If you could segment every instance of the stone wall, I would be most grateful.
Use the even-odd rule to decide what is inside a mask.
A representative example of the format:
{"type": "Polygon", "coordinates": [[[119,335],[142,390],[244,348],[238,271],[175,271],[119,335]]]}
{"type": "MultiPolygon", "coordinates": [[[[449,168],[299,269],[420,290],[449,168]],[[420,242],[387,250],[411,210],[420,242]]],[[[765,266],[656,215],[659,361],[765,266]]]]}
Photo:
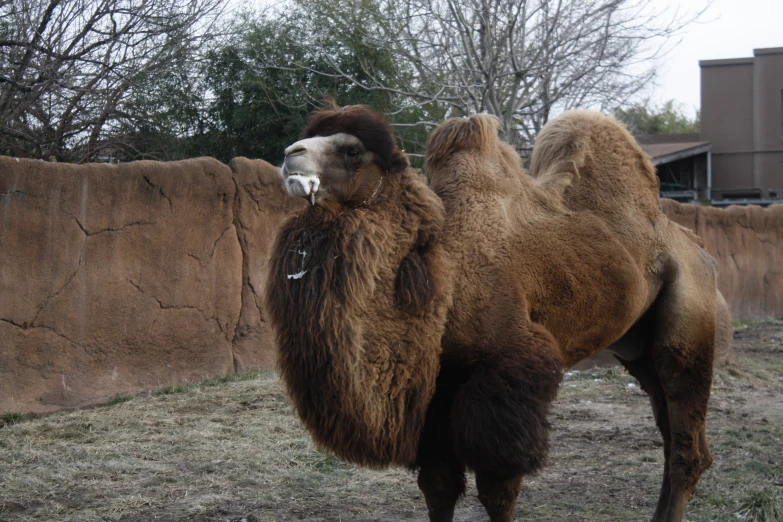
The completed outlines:
{"type": "MultiPolygon", "coordinates": [[[[227,166],[209,158],[166,163],[144,161],[117,165],[68,165],[0,157],[0,411],[42,412],[103,402],[120,393],[133,393],[259,367],[274,367],[274,340],[261,305],[271,242],[282,221],[305,202],[286,196],[276,168],[263,161],[236,158],[227,166]]],[[[719,284],[735,320],[754,320],[783,315],[783,207],[733,207],[723,210],[663,201],[664,211],[674,220],[697,231],[720,266],[719,284]]]]}
{"type": "Polygon", "coordinates": [[[774,205],[764,208],[755,205],[720,208],[678,203],[664,198],[662,202],[664,212],[672,220],[695,231],[704,241],[706,250],[717,260],[719,266],[718,287],[728,303],[733,321],[756,321],[772,317],[783,317],[783,205],[774,205]]]}
{"type": "Polygon", "coordinates": [[[209,158],[166,163],[144,161],[117,165],[68,165],[0,157],[0,411],[48,411],[103,402],[119,393],[131,393],[274,364],[272,341],[258,304],[270,240],[281,221],[296,203],[285,195],[277,177],[277,170],[265,162],[239,158],[229,167],[209,158]]]}
{"type": "Polygon", "coordinates": [[[262,305],[263,299],[263,289],[267,275],[267,267],[273,240],[276,232],[283,221],[291,212],[304,206],[304,199],[290,198],[280,182],[278,169],[263,161],[236,157],[229,163],[237,188],[234,209],[234,222],[237,229],[239,241],[243,252],[241,310],[234,340],[234,358],[236,371],[243,371],[260,367],[275,367],[275,341],[270,327],[267,322],[262,305]]]}

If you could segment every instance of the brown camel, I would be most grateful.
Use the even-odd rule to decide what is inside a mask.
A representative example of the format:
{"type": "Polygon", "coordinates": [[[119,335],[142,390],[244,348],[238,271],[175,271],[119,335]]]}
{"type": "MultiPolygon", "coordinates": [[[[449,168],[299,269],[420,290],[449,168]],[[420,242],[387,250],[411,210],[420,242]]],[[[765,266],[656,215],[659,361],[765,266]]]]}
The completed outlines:
{"type": "Polygon", "coordinates": [[[313,205],[285,225],[277,243],[266,299],[278,337],[281,371],[301,418],[320,445],[354,462],[373,465],[402,464],[417,469],[431,521],[451,521],[457,499],[464,493],[466,469],[474,472],[480,499],[492,521],[512,521],[522,477],[541,468],[548,452],[548,409],[557,392],[563,370],[587,356],[610,346],[647,392],[664,441],[665,460],[663,485],[653,521],[679,522],[700,475],[712,463],[704,432],[716,328],[715,262],[694,242],[695,236],[669,221],[659,210],[657,180],[652,165],[627,131],[612,119],[590,112],[569,112],[551,122],[541,131],[532,159],[532,178],[524,172],[518,155],[498,138],[498,120],[484,114],[445,122],[428,139],[426,161],[441,206],[411,170],[378,118],[365,108],[328,106],[311,119],[301,141],[289,147],[282,173],[290,194],[308,198],[313,205]],[[307,241],[312,264],[302,263],[302,241],[307,241]],[[401,399],[401,391],[414,388],[413,398],[401,399]],[[342,261],[330,264],[333,254],[342,261]],[[432,343],[438,338],[442,353],[432,343]]]}

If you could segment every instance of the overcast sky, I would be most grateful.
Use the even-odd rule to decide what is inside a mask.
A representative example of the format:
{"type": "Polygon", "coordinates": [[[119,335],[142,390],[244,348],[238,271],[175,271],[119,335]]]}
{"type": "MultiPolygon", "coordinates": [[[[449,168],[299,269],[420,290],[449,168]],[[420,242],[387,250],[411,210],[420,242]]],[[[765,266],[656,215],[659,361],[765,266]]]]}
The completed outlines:
{"type": "MultiPolygon", "coordinates": [[[[682,104],[682,108],[692,116],[700,105],[700,77],[699,60],[750,57],[754,48],[783,47],[783,0],[715,0],[702,18],[703,22],[693,24],[684,30],[680,44],[662,60],[659,67],[660,75],[657,87],[650,93],[655,101],[673,99],[682,104]]],[[[663,3],[669,3],[674,9],[678,5],[687,10],[693,10],[705,4],[704,0],[658,0],[663,3]]]]}

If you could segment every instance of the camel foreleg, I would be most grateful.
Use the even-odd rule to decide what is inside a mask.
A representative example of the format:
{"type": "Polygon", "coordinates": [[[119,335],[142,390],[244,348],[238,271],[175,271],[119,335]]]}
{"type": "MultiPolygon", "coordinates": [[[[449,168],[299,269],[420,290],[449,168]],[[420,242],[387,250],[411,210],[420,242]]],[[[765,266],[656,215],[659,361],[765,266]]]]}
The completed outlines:
{"type": "Polygon", "coordinates": [[[457,391],[451,410],[450,430],[454,452],[458,459],[475,472],[480,499],[493,522],[508,522],[512,520],[522,477],[539,470],[544,465],[548,451],[549,424],[547,418],[550,405],[554,399],[562,376],[560,355],[553,338],[542,326],[530,324],[523,328],[506,330],[508,335],[487,347],[483,358],[475,363],[466,381],[457,391]]]}
{"type": "Polygon", "coordinates": [[[453,450],[449,433],[449,419],[456,389],[464,381],[465,375],[461,368],[442,363],[436,386],[436,391],[430,403],[424,428],[420,439],[416,463],[414,467],[418,469],[418,485],[424,496],[428,511],[430,522],[452,522],[456,502],[464,493],[466,488],[465,465],[458,460],[453,450]]]}
{"type": "Polygon", "coordinates": [[[497,476],[486,472],[476,471],[476,484],[478,491],[478,498],[487,511],[491,522],[508,522],[512,521],[514,517],[517,498],[519,494],[522,482],[522,475],[517,475],[509,477],[497,476]]]}
{"type": "Polygon", "coordinates": [[[452,522],[457,500],[465,493],[465,468],[454,459],[445,460],[430,460],[422,463],[419,469],[418,480],[419,487],[424,495],[430,522],[452,522]]]}

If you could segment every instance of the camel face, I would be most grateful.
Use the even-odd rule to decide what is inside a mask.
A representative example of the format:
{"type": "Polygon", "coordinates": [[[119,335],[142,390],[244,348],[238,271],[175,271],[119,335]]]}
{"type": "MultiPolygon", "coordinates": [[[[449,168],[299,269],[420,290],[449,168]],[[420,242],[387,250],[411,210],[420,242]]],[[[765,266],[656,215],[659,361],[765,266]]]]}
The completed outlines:
{"type": "Polygon", "coordinates": [[[366,190],[370,190],[372,183],[380,184],[380,177],[372,172],[373,154],[366,150],[362,142],[356,137],[346,133],[339,133],[328,136],[316,136],[298,141],[285,149],[285,158],[281,171],[287,191],[291,196],[307,198],[312,205],[330,201],[343,204],[362,196],[366,190]]]}

